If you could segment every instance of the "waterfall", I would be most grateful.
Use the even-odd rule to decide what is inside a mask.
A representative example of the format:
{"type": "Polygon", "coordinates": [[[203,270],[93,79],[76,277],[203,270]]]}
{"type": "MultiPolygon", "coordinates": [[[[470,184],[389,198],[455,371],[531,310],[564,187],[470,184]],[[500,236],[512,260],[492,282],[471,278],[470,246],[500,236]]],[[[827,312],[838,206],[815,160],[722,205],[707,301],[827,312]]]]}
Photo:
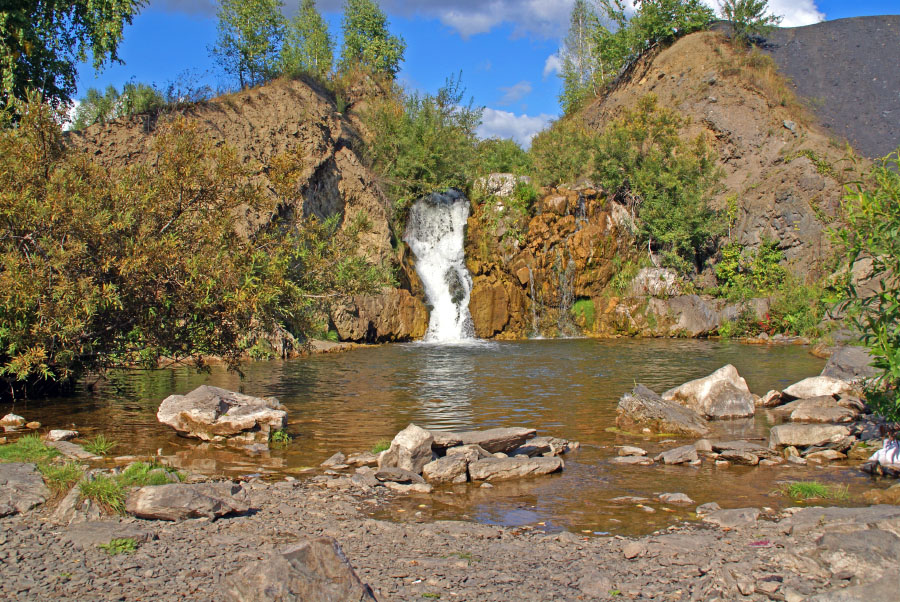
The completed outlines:
{"type": "Polygon", "coordinates": [[[415,269],[423,283],[428,304],[431,309],[429,324],[424,341],[435,342],[447,342],[474,339],[474,329],[469,310],[469,303],[472,286],[472,278],[465,265],[464,246],[465,227],[469,214],[469,202],[461,192],[452,189],[443,194],[435,193],[419,200],[411,207],[404,240],[410,247],[416,258],[415,269]]]}

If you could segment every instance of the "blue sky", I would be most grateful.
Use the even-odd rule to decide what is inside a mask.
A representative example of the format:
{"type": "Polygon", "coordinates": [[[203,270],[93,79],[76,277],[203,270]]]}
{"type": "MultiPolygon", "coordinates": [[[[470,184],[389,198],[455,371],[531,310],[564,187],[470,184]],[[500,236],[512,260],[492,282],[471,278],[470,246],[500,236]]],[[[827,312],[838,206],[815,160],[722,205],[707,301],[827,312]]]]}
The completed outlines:
{"type": "MultiPolygon", "coordinates": [[[[391,30],[407,41],[406,60],[398,77],[405,87],[434,93],[449,76],[462,72],[463,84],[478,106],[486,107],[480,135],[512,137],[523,143],[559,114],[557,98],[560,86],[556,71],[558,50],[568,24],[568,16],[573,0],[427,0],[421,1],[381,0],[380,4],[389,17],[391,30]]],[[[229,83],[210,57],[208,49],[216,40],[215,0],[151,0],[126,31],[119,53],[125,65],[110,65],[97,74],[87,63],[79,68],[79,97],[90,87],[121,86],[130,80],[155,84],[161,87],[178,78],[217,86],[229,83]]],[[[896,0],[827,1],[823,0],[769,0],[774,13],[784,15],[784,26],[797,26],[844,17],[899,13],[896,0]]],[[[333,33],[339,37],[341,0],[318,0],[317,4],[329,22],[333,33]]],[[[295,13],[299,0],[284,0],[286,14],[295,13]]],[[[715,8],[716,0],[703,0],[715,8]]]]}

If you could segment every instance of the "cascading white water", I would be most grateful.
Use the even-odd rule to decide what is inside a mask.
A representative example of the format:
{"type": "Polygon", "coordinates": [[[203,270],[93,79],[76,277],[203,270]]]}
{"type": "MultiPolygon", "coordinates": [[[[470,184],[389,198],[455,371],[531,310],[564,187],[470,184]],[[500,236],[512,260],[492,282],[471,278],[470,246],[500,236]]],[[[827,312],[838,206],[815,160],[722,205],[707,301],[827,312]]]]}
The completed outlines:
{"type": "Polygon", "coordinates": [[[426,297],[431,309],[429,325],[424,340],[431,342],[449,342],[474,339],[474,329],[469,310],[469,303],[472,286],[472,278],[465,265],[464,244],[465,227],[469,214],[469,202],[461,192],[449,189],[446,193],[435,193],[419,200],[411,207],[404,240],[410,247],[416,258],[415,268],[424,285],[426,297]]]}

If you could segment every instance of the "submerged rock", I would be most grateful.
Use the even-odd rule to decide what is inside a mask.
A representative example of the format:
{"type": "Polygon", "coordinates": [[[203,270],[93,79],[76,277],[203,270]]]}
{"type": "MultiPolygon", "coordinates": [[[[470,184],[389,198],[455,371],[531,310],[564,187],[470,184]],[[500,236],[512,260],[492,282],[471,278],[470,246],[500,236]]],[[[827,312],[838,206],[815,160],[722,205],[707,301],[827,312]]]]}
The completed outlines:
{"type": "Polygon", "coordinates": [[[755,412],[755,401],[745,381],[738,373],[735,367],[729,364],[721,368],[710,375],[684,384],[663,393],[662,398],[669,401],[673,401],[691,409],[708,419],[727,419],[753,416],[755,412]]]}
{"type": "Polygon", "coordinates": [[[563,469],[563,461],[557,457],[546,457],[528,458],[517,457],[513,458],[486,458],[469,464],[469,472],[473,481],[492,481],[514,479],[529,476],[549,474],[563,469]]]}
{"type": "Polygon", "coordinates": [[[229,602],[286,602],[290,601],[345,602],[362,602],[375,600],[372,590],[359,579],[337,542],[330,538],[318,538],[295,544],[277,553],[270,554],[267,558],[249,564],[225,581],[223,589],[224,599],[229,602]]]}
{"type": "Polygon", "coordinates": [[[706,421],[698,413],[677,403],[665,400],[648,388],[639,384],[632,392],[624,394],[618,403],[616,424],[620,428],[627,430],[639,430],[643,428],[647,428],[654,432],[693,436],[705,436],[709,431],[706,421]]]}
{"type": "Polygon", "coordinates": [[[757,508],[742,508],[738,509],[718,510],[705,515],[702,519],[703,521],[720,527],[724,529],[732,529],[756,525],[760,512],[757,508]]]}
{"type": "Polygon", "coordinates": [[[392,441],[389,449],[381,454],[378,459],[378,465],[379,469],[394,467],[409,471],[416,474],[421,474],[423,467],[433,459],[432,445],[434,438],[430,432],[414,424],[410,425],[396,435],[392,441]]]}
{"type": "Polygon", "coordinates": [[[490,453],[507,453],[511,452],[536,436],[536,429],[512,427],[510,428],[497,428],[478,431],[472,431],[445,433],[435,433],[435,448],[439,450],[461,445],[477,445],[490,453]]]}
{"type": "Polygon", "coordinates": [[[35,465],[30,463],[0,463],[0,516],[7,516],[13,514],[25,512],[45,502],[49,497],[50,493],[35,465]]]}
{"type": "Polygon", "coordinates": [[[271,431],[285,429],[287,422],[287,415],[280,403],[276,399],[254,397],[203,384],[186,395],[172,395],[163,400],[157,413],[157,420],[172,427],[180,434],[209,441],[267,442],[271,431]]]}
{"type": "Polygon", "coordinates": [[[172,484],[141,487],[130,494],[126,502],[126,510],[131,514],[140,518],[174,521],[201,517],[216,518],[231,514],[245,513],[250,509],[249,496],[239,483],[201,483],[199,484],[172,484]]]}
{"type": "Polygon", "coordinates": [[[656,457],[656,461],[668,465],[689,463],[699,460],[696,448],[692,445],[687,445],[674,448],[661,453],[656,457]]]}
{"type": "Polygon", "coordinates": [[[404,484],[424,484],[425,480],[418,474],[408,470],[396,467],[385,467],[375,472],[374,476],[379,482],[388,483],[388,482],[404,484]]]}

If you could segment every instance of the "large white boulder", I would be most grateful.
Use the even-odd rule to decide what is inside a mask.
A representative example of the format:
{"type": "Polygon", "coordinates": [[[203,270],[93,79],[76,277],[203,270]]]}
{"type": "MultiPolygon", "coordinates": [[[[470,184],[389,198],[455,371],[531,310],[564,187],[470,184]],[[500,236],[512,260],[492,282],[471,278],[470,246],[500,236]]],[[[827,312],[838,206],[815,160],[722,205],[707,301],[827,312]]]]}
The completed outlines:
{"type": "Polygon", "coordinates": [[[425,465],[433,460],[432,444],[435,439],[430,432],[414,424],[410,425],[401,431],[394,437],[388,450],[379,455],[378,464],[379,469],[394,467],[403,469],[419,475],[425,465]]]}
{"type": "Polygon", "coordinates": [[[800,381],[783,390],[783,395],[792,399],[804,399],[825,396],[832,396],[836,397],[844,395],[852,395],[858,393],[852,385],[846,381],[836,378],[828,376],[815,376],[800,381]]]}
{"type": "Polygon", "coordinates": [[[728,364],[706,377],[691,381],[663,393],[662,399],[672,401],[689,408],[709,419],[726,419],[750,417],[755,414],[755,401],[745,381],[738,373],[735,366],[728,364]]]}

